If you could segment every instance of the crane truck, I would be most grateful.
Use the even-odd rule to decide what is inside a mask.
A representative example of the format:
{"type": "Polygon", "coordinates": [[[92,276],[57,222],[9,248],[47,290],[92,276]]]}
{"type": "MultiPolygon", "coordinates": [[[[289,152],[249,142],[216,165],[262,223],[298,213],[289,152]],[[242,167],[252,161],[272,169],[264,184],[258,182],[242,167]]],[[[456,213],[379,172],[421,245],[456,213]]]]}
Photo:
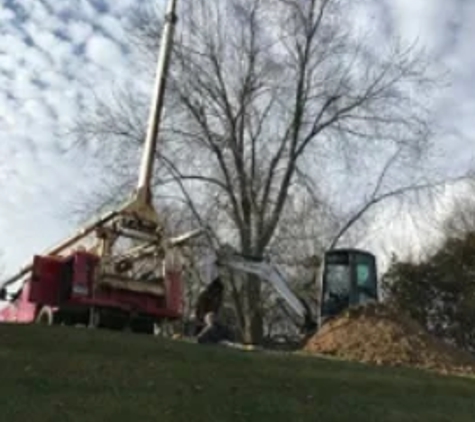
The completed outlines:
{"type": "Polygon", "coordinates": [[[193,237],[193,232],[174,238],[165,238],[164,225],[152,201],[151,182],[165,92],[165,88],[175,24],[177,20],[176,11],[177,0],[170,0],[167,6],[165,23],[158,57],[156,75],[146,135],[136,189],[125,203],[80,230],[57,246],[36,257],[16,274],[3,283],[2,294],[8,305],[0,312],[0,319],[4,321],[56,323],[85,323],[90,326],[108,326],[137,325],[139,330],[150,330],[157,319],[176,319],[180,317],[182,305],[181,294],[180,262],[176,250],[181,243],[193,237]],[[10,294],[13,285],[15,292],[10,294]]]}
{"type": "MultiPolygon", "coordinates": [[[[183,318],[183,272],[180,247],[204,232],[200,229],[169,239],[164,234],[164,225],[152,201],[151,182],[156,151],[174,28],[177,20],[176,11],[177,0],[169,0],[157,64],[157,70],[137,186],[130,200],[93,222],[45,253],[38,255],[16,274],[5,281],[0,287],[0,321],[21,323],[68,324],[83,324],[93,327],[121,328],[128,327],[138,331],[154,333],[161,320],[175,321],[183,318]]],[[[291,290],[282,273],[269,262],[239,255],[224,255],[216,253],[210,263],[216,273],[222,267],[255,275],[272,286],[296,316],[304,332],[310,333],[324,321],[350,306],[370,300],[378,300],[375,257],[367,251],[337,249],[325,252],[323,262],[318,316],[312,315],[308,304],[291,290]]]]}

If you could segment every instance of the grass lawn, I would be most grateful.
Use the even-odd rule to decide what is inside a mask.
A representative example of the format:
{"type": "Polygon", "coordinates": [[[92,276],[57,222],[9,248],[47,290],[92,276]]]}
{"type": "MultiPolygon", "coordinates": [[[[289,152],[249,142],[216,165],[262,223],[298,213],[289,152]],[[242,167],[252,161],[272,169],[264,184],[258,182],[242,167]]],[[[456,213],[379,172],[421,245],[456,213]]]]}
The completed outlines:
{"type": "Polygon", "coordinates": [[[325,359],[257,353],[162,340],[143,335],[58,327],[30,326],[0,326],[0,420],[8,422],[56,422],[79,421],[83,422],[168,421],[198,422],[267,421],[277,422],[376,421],[380,422],[403,421],[475,421],[475,380],[438,376],[419,371],[377,368],[325,359]]]}

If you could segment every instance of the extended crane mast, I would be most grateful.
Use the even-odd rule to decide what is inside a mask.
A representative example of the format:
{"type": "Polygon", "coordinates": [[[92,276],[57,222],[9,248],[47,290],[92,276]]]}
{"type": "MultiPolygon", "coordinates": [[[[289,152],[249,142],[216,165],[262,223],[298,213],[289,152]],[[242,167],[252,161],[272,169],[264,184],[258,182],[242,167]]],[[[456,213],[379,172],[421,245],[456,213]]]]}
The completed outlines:
{"type": "Polygon", "coordinates": [[[177,0],[170,0],[168,6],[165,18],[165,26],[157,66],[157,74],[155,82],[155,87],[151,105],[147,133],[144,146],[136,194],[136,201],[143,203],[151,203],[151,181],[153,172],[154,156],[157,149],[157,143],[164,103],[165,90],[172,47],[174,31],[177,20],[176,10],[177,0]]]}
{"type": "Polygon", "coordinates": [[[164,104],[165,92],[171,53],[172,52],[174,31],[177,20],[176,10],[177,0],[169,0],[165,17],[165,22],[161,44],[158,57],[155,83],[150,110],[147,130],[139,173],[137,186],[132,199],[130,203],[126,205],[124,211],[138,213],[143,219],[160,226],[160,221],[152,202],[151,181],[152,181],[154,165],[158,139],[164,104]]]}
{"type": "MultiPolygon", "coordinates": [[[[163,109],[167,78],[173,42],[174,31],[177,20],[176,10],[177,6],[177,0],[169,0],[167,7],[160,49],[158,56],[156,74],[146,134],[136,188],[131,197],[126,203],[79,230],[78,232],[43,254],[50,256],[57,256],[92,234],[96,234],[95,245],[86,249],[98,254],[103,261],[101,266],[106,279],[115,284],[117,272],[111,266],[117,267],[121,260],[121,256],[114,256],[113,247],[119,238],[125,237],[135,241],[133,259],[138,259],[142,257],[141,251],[154,249],[155,254],[164,255],[166,247],[172,247],[187,240],[196,235],[196,232],[183,235],[176,239],[163,240],[163,227],[160,217],[153,204],[151,188],[155,157],[163,109]],[[142,243],[137,247],[137,242],[142,243]]],[[[17,273],[4,282],[3,286],[9,285],[19,280],[31,272],[33,268],[33,263],[29,263],[17,273]]],[[[127,257],[127,263],[121,267],[130,269],[132,263],[130,253],[126,253],[127,257]]]]}

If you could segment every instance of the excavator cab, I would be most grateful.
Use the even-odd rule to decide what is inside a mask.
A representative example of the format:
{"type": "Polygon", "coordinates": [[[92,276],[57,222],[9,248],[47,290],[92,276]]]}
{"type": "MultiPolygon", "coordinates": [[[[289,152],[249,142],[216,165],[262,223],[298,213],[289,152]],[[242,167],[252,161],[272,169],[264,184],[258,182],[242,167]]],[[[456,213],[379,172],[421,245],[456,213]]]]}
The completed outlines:
{"type": "Polygon", "coordinates": [[[354,249],[333,249],[325,253],[322,278],[320,319],[322,323],[331,318],[339,314],[349,307],[363,304],[374,301],[378,301],[379,295],[377,277],[376,259],[374,255],[366,251],[354,249]]]}

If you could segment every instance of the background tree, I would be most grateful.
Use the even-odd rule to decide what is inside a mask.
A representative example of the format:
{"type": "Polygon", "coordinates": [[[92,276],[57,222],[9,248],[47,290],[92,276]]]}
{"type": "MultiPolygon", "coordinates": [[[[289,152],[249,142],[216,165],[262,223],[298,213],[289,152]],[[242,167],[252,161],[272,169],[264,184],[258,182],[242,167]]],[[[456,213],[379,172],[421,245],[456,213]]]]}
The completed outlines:
{"type": "MultiPolygon", "coordinates": [[[[353,227],[384,201],[428,191],[439,183],[427,177],[424,166],[431,146],[434,123],[430,120],[429,95],[434,85],[420,51],[395,44],[377,52],[357,32],[351,18],[352,2],[337,0],[198,0],[182,3],[168,87],[167,102],[156,176],[156,191],[161,205],[170,200],[181,200],[191,211],[195,224],[207,224],[220,242],[232,244],[239,252],[260,257],[283,246],[291,231],[300,226],[301,220],[287,226],[288,218],[310,198],[316,212],[334,227],[332,246],[340,244],[353,227]]],[[[145,92],[137,88],[135,92],[123,91],[114,103],[99,103],[94,115],[83,115],[75,130],[78,141],[90,144],[107,142],[107,154],[101,158],[119,190],[134,178],[138,161],[134,159],[142,143],[147,104],[145,92]]],[[[259,342],[263,333],[262,285],[258,279],[248,277],[233,288],[236,306],[242,318],[245,340],[259,342]]],[[[139,9],[132,22],[133,44],[142,55],[138,61],[145,81],[152,76],[161,26],[161,15],[150,9],[139,9]]]]}
{"type": "Polygon", "coordinates": [[[399,261],[395,256],[389,269],[383,278],[383,287],[388,300],[401,309],[407,311],[431,333],[468,351],[475,352],[475,228],[473,224],[474,202],[468,197],[464,206],[458,207],[459,201],[455,202],[454,211],[448,215],[443,223],[443,239],[435,250],[416,260],[399,261]]]}

